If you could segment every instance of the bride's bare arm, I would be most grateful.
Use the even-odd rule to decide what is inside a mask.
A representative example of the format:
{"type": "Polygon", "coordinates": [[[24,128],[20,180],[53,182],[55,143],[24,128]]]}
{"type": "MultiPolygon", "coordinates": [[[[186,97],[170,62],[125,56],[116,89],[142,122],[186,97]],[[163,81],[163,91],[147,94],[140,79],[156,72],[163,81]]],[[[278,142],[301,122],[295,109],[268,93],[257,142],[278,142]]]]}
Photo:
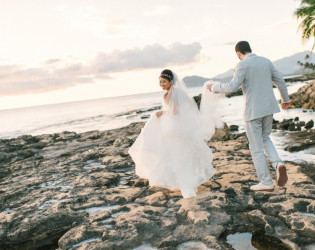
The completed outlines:
{"type": "MultiPolygon", "coordinates": [[[[162,116],[164,112],[163,110],[159,110],[161,111],[157,111],[156,114],[156,115],[158,118],[162,116]]],[[[163,97],[165,103],[167,104],[168,102],[167,103],[167,98],[166,98],[168,93],[165,93],[163,97]]]]}
{"type": "Polygon", "coordinates": [[[173,114],[176,115],[179,113],[175,106],[173,105],[175,104],[170,104],[168,99],[167,96],[169,93],[167,93],[169,92],[165,93],[163,97],[165,104],[166,104],[171,108],[169,109],[173,110],[173,114]]]}

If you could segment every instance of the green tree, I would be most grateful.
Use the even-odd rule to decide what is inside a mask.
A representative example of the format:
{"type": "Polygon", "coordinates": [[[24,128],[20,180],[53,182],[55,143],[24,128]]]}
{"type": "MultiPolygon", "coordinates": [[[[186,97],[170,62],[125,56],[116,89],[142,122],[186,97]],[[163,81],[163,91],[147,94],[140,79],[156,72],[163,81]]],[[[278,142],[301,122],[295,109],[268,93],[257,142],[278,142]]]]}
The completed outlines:
{"type": "MultiPolygon", "coordinates": [[[[308,40],[315,37],[315,0],[302,0],[301,3],[300,8],[297,9],[294,14],[297,18],[302,20],[299,26],[299,29],[303,30],[302,31],[302,39],[303,41],[308,40]]],[[[315,38],[314,40],[314,41],[312,49],[312,52],[315,46],[315,38]]]]}
{"type": "Polygon", "coordinates": [[[304,63],[300,61],[298,61],[298,64],[302,66],[306,69],[310,69],[314,71],[315,71],[315,64],[307,62],[304,63]]]}

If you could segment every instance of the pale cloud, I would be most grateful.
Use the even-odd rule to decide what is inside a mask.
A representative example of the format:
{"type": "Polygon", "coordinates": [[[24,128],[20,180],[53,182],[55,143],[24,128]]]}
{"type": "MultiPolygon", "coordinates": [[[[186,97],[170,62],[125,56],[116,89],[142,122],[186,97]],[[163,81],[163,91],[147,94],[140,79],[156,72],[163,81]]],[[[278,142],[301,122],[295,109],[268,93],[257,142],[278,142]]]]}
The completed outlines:
{"type": "Polygon", "coordinates": [[[142,49],[131,49],[123,51],[117,50],[110,53],[99,53],[96,57],[91,63],[90,67],[90,71],[95,71],[98,73],[104,73],[119,72],[123,71],[139,69],[154,68],[161,67],[169,65],[180,65],[193,62],[197,60],[200,53],[201,47],[200,43],[194,43],[186,45],[180,43],[176,43],[166,48],[158,44],[152,45],[147,46],[142,49]]]}
{"type": "Polygon", "coordinates": [[[0,96],[15,95],[33,93],[38,93],[67,88],[82,84],[94,83],[96,79],[102,80],[113,79],[108,75],[113,73],[144,69],[157,68],[172,65],[186,65],[201,59],[200,51],[202,46],[198,43],[185,44],[175,43],[167,47],[157,44],[145,46],[143,49],[137,48],[125,50],[118,50],[108,53],[98,53],[91,61],[81,62],[76,59],[66,61],[61,59],[55,58],[46,61],[37,67],[27,68],[17,65],[6,65],[0,66],[0,96]]]}
{"type": "Polygon", "coordinates": [[[46,62],[41,63],[44,65],[50,65],[58,63],[59,63],[63,60],[56,58],[52,59],[51,59],[44,61],[46,62]]]}
{"type": "Polygon", "coordinates": [[[12,74],[11,73],[16,71],[20,69],[21,67],[17,65],[1,65],[0,68],[0,78],[8,74],[12,74]]]}
{"type": "Polygon", "coordinates": [[[91,77],[76,75],[67,74],[67,73],[62,74],[58,74],[57,70],[53,68],[23,68],[16,66],[14,70],[8,71],[6,72],[0,71],[0,90],[1,88],[0,96],[16,95],[23,94],[34,93],[38,93],[45,92],[58,89],[63,89],[77,85],[85,83],[91,83],[94,81],[91,77]]]}
{"type": "Polygon", "coordinates": [[[170,6],[164,5],[159,5],[161,6],[157,6],[154,10],[151,11],[147,11],[143,12],[144,17],[145,16],[149,16],[150,17],[155,16],[164,15],[169,13],[171,9],[170,6]]]}

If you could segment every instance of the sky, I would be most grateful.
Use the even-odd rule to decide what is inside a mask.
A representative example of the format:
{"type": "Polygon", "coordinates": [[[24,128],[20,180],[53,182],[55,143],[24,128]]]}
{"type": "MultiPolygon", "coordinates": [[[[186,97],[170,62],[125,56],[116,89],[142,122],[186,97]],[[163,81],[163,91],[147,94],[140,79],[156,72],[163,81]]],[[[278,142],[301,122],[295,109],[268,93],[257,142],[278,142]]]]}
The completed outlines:
{"type": "Polygon", "coordinates": [[[232,68],[239,62],[234,51],[235,44],[241,40],[248,40],[254,53],[267,57],[273,61],[311,48],[311,42],[301,43],[301,33],[298,28],[300,22],[294,16],[294,11],[300,6],[300,0],[237,0],[132,0],[53,0],[0,0],[0,110],[14,108],[133,94],[160,91],[158,80],[160,72],[167,67],[174,71],[181,77],[195,75],[211,78],[232,68]]]}

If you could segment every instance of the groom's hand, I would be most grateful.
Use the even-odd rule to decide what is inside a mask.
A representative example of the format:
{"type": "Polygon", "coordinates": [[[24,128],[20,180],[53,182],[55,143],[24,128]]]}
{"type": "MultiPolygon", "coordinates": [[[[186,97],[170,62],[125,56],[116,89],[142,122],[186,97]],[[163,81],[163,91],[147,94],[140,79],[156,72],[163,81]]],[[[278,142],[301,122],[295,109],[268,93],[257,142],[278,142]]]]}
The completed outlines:
{"type": "Polygon", "coordinates": [[[290,102],[286,102],[288,103],[282,103],[281,105],[284,110],[287,110],[289,108],[290,104],[290,102]]]}
{"type": "Polygon", "coordinates": [[[211,93],[212,91],[212,86],[215,84],[209,84],[208,86],[207,84],[207,88],[211,93]]]}

